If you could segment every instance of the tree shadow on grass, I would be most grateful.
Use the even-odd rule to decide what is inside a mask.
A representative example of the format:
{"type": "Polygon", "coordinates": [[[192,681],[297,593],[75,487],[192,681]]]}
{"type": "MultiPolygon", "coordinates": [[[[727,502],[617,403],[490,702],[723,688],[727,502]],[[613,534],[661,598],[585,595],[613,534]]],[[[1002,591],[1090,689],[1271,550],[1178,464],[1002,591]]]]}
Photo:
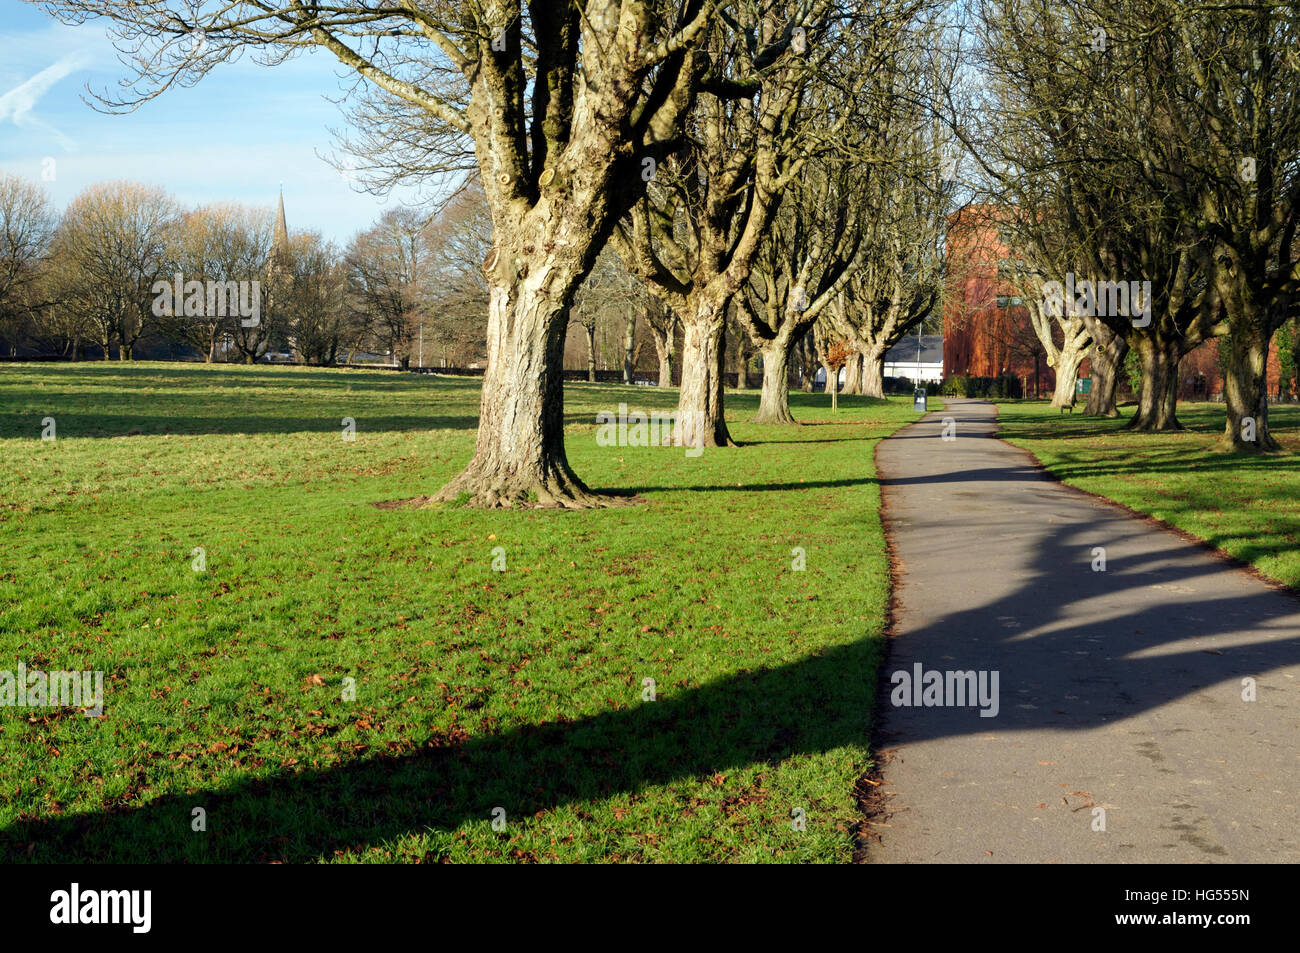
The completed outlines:
{"type": "MultiPolygon", "coordinates": [[[[430,830],[448,832],[473,822],[486,824],[497,806],[514,819],[662,785],[866,743],[879,683],[887,705],[890,670],[914,661],[929,668],[995,670],[1002,673],[1000,714],[985,720],[971,707],[893,709],[886,728],[900,741],[983,735],[991,729],[1076,731],[1102,727],[1210,689],[1216,719],[1249,719],[1252,730],[1269,731],[1276,706],[1263,694],[1258,710],[1213,700],[1235,697],[1241,676],[1261,677],[1300,662],[1295,598],[1215,575],[1223,568],[1171,537],[1151,538],[1149,527],[1115,512],[1073,514],[1060,523],[1060,488],[1018,512],[1003,508],[986,529],[985,546],[1002,546],[1024,558],[979,585],[959,574],[980,569],[979,554],[963,550],[949,511],[913,507],[902,515],[937,554],[954,557],[944,590],[928,597],[949,602],[935,618],[898,641],[891,664],[878,667],[882,640],[865,637],[786,664],[732,674],[695,688],[675,690],[665,683],[656,702],[636,703],[640,678],[659,676],[651,664],[626,676],[630,707],[473,736],[461,731],[434,732],[415,750],[391,754],[353,753],[343,764],[303,770],[283,769],[117,810],[23,819],[0,831],[0,855],[10,861],[309,861],[430,830]],[[1091,572],[1092,546],[1110,547],[1110,567],[1106,573],[1091,572]],[[208,813],[207,833],[191,831],[191,812],[197,805],[208,813]],[[1222,636],[1210,651],[1203,640],[1222,636]]],[[[966,495],[978,503],[994,468],[978,468],[929,480],[944,488],[966,477],[966,495]]],[[[1285,734],[1276,740],[1278,784],[1287,784],[1295,770],[1285,734]]],[[[788,823],[788,805],[773,805],[773,823],[788,823]]],[[[1136,754],[1116,752],[1117,765],[1136,754]]]]}
{"type": "Polygon", "coordinates": [[[378,843],[427,828],[451,830],[471,821],[489,822],[494,807],[503,806],[511,819],[685,779],[867,741],[874,688],[862,675],[873,670],[880,639],[864,639],[785,666],[743,673],[680,692],[661,687],[658,700],[571,721],[525,725],[487,736],[435,733],[416,751],[393,756],[368,756],[329,768],[279,772],[262,779],[245,778],[217,789],[164,797],[130,809],[21,821],[0,832],[0,855],[11,861],[310,861],[340,850],[378,843]],[[191,810],[197,805],[207,811],[208,831],[191,832],[191,810]]]}

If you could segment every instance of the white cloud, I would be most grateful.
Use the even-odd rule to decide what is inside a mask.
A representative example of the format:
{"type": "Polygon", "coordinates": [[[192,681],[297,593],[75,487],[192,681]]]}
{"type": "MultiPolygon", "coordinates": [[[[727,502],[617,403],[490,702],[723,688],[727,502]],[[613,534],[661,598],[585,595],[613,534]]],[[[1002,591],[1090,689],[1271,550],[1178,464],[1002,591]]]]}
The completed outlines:
{"type": "Polygon", "coordinates": [[[35,107],[49,90],[59,81],[71,74],[89,65],[89,57],[79,51],[66,55],[52,65],[42,70],[0,97],[0,122],[11,121],[16,125],[41,128],[55,135],[66,150],[75,149],[75,143],[58,130],[38,118],[34,112],[35,107]]]}

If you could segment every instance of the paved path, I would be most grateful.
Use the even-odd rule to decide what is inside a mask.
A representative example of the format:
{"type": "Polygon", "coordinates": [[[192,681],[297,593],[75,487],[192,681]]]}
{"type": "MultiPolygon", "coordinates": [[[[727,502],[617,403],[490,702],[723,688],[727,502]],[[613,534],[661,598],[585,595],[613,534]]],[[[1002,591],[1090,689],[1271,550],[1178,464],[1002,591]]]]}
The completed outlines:
{"type": "Polygon", "coordinates": [[[883,750],[890,754],[882,786],[890,812],[867,859],[876,862],[1300,862],[1300,602],[1168,532],[1045,478],[1027,453],[993,438],[997,408],[981,401],[949,400],[946,407],[880,444],[877,457],[901,580],[892,655],[882,668],[883,750]],[[891,676],[920,664],[923,670],[997,671],[1000,707],[995,717],[982,717],[976,707],[894,707],[891,676]],[[1256,678],[1257,701],[1242,701],[1244,677],[1256,678]],[[1105,547],[1106,571],[1093,571],[1093,548],[1105,547]],[[941,440],[944,416],[955,421],[956,440],[941,440]],[[1094,830],[1094,808],[1104,808],[1105,831],[1094,830]]]}

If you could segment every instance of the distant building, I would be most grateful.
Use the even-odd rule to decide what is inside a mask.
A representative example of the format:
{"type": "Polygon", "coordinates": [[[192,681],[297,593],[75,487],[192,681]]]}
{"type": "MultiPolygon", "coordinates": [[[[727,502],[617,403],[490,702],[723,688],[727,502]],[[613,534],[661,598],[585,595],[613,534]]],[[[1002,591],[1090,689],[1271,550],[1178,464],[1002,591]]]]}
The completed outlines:
{"type": "MultiPolygon", "coordinates": [[[[1223,400],[1224,372],[1220,362],[1220,346],[1227,348],[1227,342],[1221,339],[1214,339],[1205,342],[1185,355],[1179,365],[1179,387],[1178,396],[1180,400],[1223,400]]],[[[1281,395],[1281,367],[1276,338],[1270,348],[1266,366],[1268,395],[1272,398],[1291,399],[1291,394],[1281,395]]]]}
{"type": "Polygon", "coordinates": [[[947,257],[949,284],[945,306],[942,356],[944,376],[994,377],[1009,375],[1021,380],[1025,395],[1051,393],[1055,383],[1055,372],[1047,366],[1046,355],[1034,332],[1018,290],[1002,276],[1013,254],[997,221],[1006,213],[993,206],[970,205],[948,216],[947,257]]]}
{"type": "Polygon", "coordinates": [[[282,187],[279,198],[275,222],[273,228],[273,237],[267,264],[267,274],[268,280],[273,282],[277,278],[287,275],[291,269],[288,235],[282,187]]]}
{"type": "Polygon", "coordinates": [[[885,354],[883,372],[884,377],[904,377],[915,382],[937,383],[942,379],[944,371],[944,351],[945,343],[943,334],[920,335],[919,343],[916,335],[905,338],[885,354]]]}

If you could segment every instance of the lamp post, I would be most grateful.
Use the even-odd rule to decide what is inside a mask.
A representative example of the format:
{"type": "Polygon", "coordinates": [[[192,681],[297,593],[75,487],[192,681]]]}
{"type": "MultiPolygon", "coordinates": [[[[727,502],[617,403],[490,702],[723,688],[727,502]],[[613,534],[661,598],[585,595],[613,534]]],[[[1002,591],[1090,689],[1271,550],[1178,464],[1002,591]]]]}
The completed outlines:
{"type": "Polygon", "coordinates": [[[917,367],[916,384],[920,386],[922,348],[922,329],[923,321],[918,326],[917,351],[917,367]]]}

